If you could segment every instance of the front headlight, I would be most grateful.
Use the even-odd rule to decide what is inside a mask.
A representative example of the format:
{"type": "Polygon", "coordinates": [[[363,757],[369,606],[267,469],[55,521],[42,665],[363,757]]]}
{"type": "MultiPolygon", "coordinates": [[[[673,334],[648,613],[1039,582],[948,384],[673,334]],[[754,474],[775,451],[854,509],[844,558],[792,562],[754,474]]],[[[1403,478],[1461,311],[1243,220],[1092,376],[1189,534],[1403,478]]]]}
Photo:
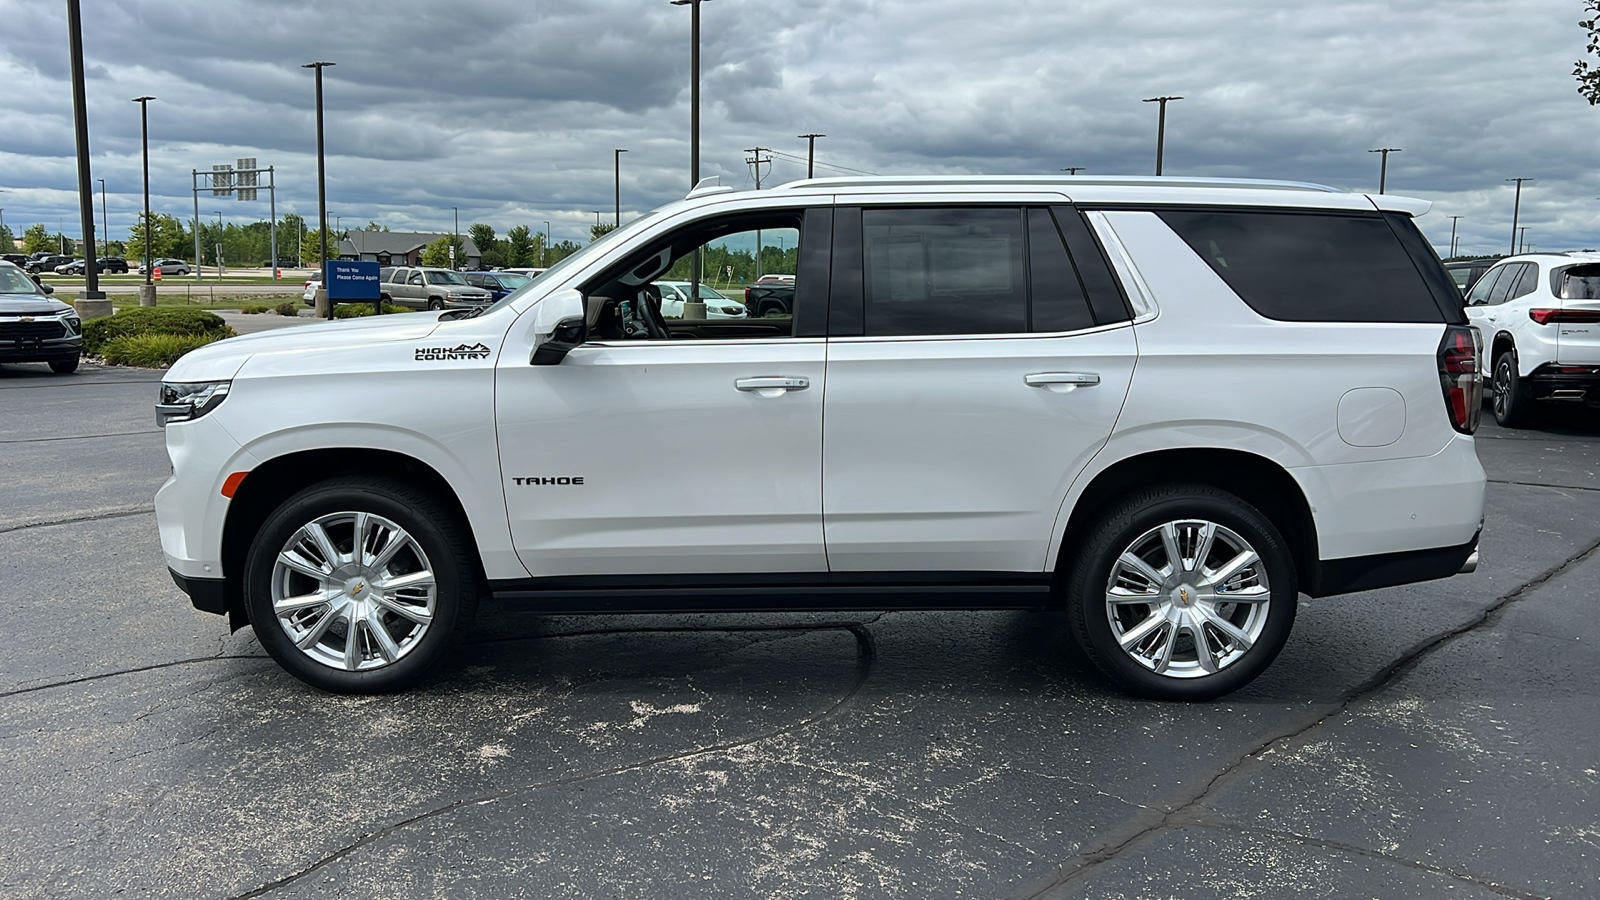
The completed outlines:
{"type": "Polygon", "coordinates": [[[71,334],[76,335],[81,334],[82,330],[82,325],[81,320],[77,313],[69,310],[65,311],[60,314],[65,325],[71,334]]]}
{"type": "Polygon", "coordinates": [[[156,423],[163,427],[172,421],[185,421],[199,418],[217,407],[226,397],[229,391],[230,381],[187,383],[162,383],[160,390],[160,401],[156,406],[156,423]]]}

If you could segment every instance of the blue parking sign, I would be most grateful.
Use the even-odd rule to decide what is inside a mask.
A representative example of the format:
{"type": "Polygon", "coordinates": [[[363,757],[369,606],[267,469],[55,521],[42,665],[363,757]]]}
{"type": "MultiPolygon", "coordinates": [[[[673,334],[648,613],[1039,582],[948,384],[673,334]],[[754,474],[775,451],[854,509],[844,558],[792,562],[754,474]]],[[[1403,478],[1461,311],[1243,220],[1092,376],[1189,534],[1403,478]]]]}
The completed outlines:
{"type": "Polygon", "coordinates": [[[328,274],[327,295],[330,300],[341,301],[375,301],[380,297],[379,280],[379,263],[372,261],[330,260],[328,262],[328,274]]]}

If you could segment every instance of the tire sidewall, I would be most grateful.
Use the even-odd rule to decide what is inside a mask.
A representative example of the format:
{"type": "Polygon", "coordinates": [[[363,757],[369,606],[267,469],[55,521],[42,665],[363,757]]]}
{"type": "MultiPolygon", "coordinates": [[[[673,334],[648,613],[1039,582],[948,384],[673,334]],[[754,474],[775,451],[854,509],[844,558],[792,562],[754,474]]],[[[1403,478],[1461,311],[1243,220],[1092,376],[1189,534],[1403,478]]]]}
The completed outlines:
{"type": "Polygon", "coordinates": [[[1497,358],[1494,371],[1494,381],[1497,395],[1503,394],[1503,404],[1499,403],[1493,405],[1496,421],[1503,427],[1514,427],[1522,423],[1526,416],[1526,401],[1514,351],[1506,350],[1497,358]],[[1499,374],[1502,368],[1508,369],[1504,392],[1499,391],[1499,374]],[[1499,414],[1502,404],[1504,409],[1504,415],[1499,414]]]}
{"type": "Polygon", "coordinates": [[[1237,497],[1219,489],[1198,485],[1170,485],[1143,492],[1114,507],[1090,532],[1083,554],[1074,562],[1068,582],[1068,606],[1075,636],[1096,665],[1109,677],[1128,690],[1154,699],[1205,700],[1228,694],[1251,682],[1272,663],[1287,641],[1295,616],[1298,594],[1297,573],[1285,540],[1267,517],[1237,497]],[[1181,678],[1159,675],[1131,659],[1116,640],[1103,597],[1114,561],[1135,539],[1163,523],[1191,518],[1209,520],[1232,530],[1252,546],[1266,568],[1271,589],[1267,620],[1261,634],[1244,656],[1217,673],[1195,678],[1181,678]]]}
{"type": "Polygon", "coordinates": [[[316,687],[335,693],[379,693],[407,688],[422,678],[448,649],[460,626],[470,615],[471,600],[477,590],[475,570],[463,556],[459,540],[449,533],[451,519],[428,496],[375,479],[360,481],[333,481],[307,488],[291,498],[267,517],[254,539],[244,567],[246,602],[256,637],[274,660],[296,677],[316,687]],[[290,639],[272,610],[271,581],[275,557],[296,530],[320,516],[347,511],[367,512],[387,518],[406,530],[420,545],[435,576],[437,588],[433,621],[419,644],[396,663],[372,671],[350,672],[327,667],[306,656],[290,639]]]}

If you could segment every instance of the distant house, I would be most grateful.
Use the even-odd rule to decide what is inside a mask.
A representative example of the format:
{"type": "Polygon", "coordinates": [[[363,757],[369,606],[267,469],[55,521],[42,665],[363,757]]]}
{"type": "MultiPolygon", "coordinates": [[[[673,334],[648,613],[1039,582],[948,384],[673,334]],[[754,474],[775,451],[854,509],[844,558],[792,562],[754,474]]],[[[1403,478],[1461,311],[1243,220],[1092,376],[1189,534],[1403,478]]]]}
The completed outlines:
{"type": "MultiPolygon", "coordinates": [[[[339,259],[374,261],[382,266],[421,265],[421,253],[428,245],[442,238],[448,238],[449,234],[369,231],[352,230],[339,244],[339,259]]],[[[476,270],[481,264],[481,254],[470,236],[461,234],[467,259],[457,261],[459,268],[476,270]]]]}

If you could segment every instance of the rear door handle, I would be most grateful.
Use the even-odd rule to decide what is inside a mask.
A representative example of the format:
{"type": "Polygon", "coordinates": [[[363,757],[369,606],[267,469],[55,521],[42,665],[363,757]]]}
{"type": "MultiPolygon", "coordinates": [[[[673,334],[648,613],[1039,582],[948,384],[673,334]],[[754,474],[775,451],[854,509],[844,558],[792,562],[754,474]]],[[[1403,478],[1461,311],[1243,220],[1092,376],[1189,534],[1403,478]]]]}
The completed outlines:
{"type": "Polygon", "coordinates": [[[1095,373],[1050,372],[1026,375],[1024,380],[1027,385],[1055,391],[1067,391],[1082,387],[1094,386],[1100,384],[1100,376],[1095,373]]]}
{"type": "Polygon", "coordinates": [[[757,376],[736,379],[734,384],[737,390],[745,392],[752,392],[764,397],[775,397],[791,391],[799,391],[809,389],[809,378],[785,376],[757,376]]]}

